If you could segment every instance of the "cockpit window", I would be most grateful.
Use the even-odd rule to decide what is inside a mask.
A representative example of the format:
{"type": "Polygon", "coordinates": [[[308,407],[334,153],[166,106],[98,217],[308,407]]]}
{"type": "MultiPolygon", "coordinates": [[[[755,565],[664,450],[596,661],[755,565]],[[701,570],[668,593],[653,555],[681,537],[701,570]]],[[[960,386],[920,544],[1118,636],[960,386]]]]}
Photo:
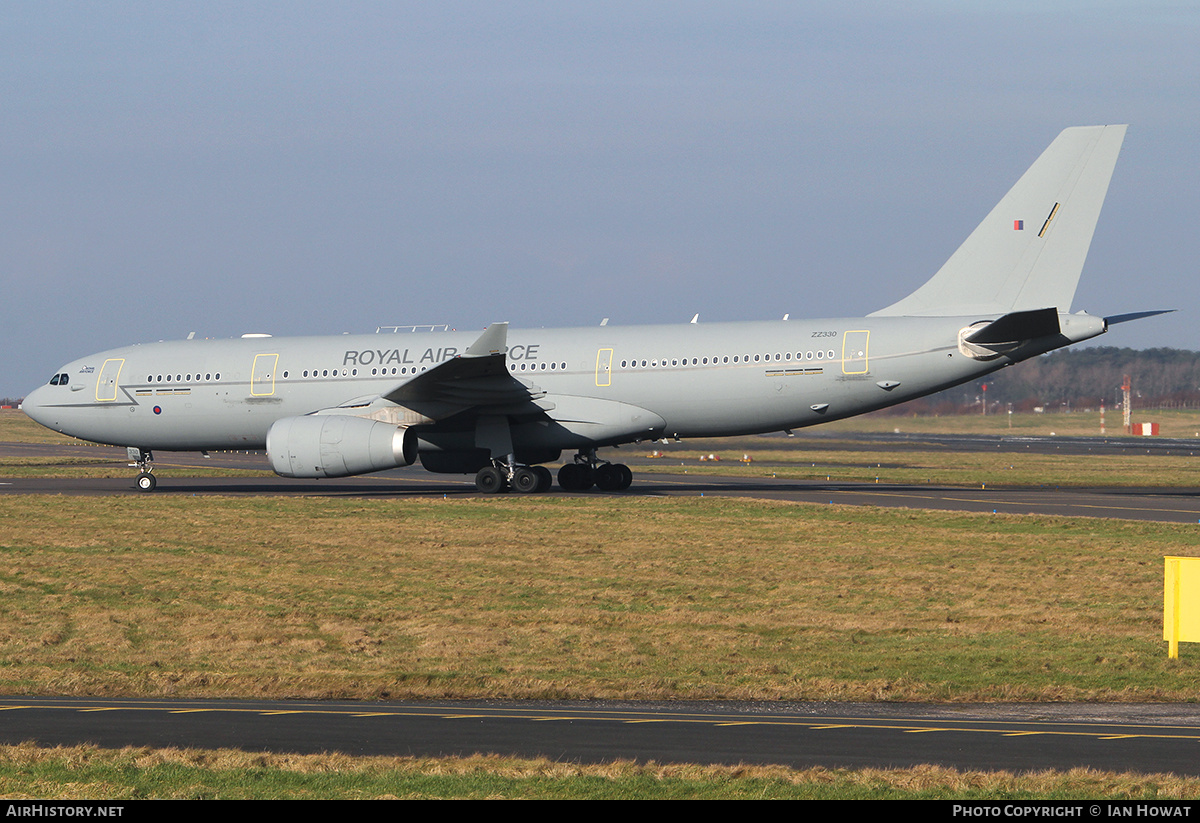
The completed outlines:
{"type": "Polygon", "coordinates": [[[69,375],[64,373],[60,374],[57,374],[52,377],[49,382],[50,385],[62,385],[64,386],[69,384],[69,375]]]}
{"type": "Polygon", "coordinates": [[[61,376],[62,375],[56,374],[50,379],[49,384],[51,385],[55,385],[55,386],[59,385],[59,381],[61,376]]]}

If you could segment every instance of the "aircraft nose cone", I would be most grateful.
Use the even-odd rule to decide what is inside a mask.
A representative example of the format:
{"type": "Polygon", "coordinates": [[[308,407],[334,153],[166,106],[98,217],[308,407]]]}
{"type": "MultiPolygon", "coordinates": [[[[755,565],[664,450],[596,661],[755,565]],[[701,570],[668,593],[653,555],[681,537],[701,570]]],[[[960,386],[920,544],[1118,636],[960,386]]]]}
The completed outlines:
{"type": "Polygon", "coordinates": [[[40,386],[26,396],[21,405],[21,409],[25,414],[36,422],[49,428],[54,428],[46,402],[46,386],[40,386]]]}

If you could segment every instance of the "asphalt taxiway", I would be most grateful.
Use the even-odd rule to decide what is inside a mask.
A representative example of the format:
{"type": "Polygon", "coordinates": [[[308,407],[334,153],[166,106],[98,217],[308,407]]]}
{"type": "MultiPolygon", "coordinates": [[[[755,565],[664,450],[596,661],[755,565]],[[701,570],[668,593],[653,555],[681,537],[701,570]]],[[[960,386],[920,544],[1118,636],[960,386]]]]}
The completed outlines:
{"type": "Polygon", "coordinates": [[[338,752],[359,756],[467,756],[479,753],[585,763],[626,759],[640,762],[720,764],[777,764],[800,768],[906,768],[929,763],[963,770],[1033,771],[1079,769],[1200,776],[1200,711],[1191,706],[1050,704],[947,706],[903,704],[519,703],[479,702],[405,703],[205,700],[169,701],[0,697],[0,742],[72,745],[229,748],[286,753],[338,752]]]}
{"type": "MultiPolygon", "coordinates": [[[[602,493],[595,490],[581,494],[592,497],[659,496],[709,496],[748,497],[799,502],[992,513],[1099,517],[1200,524],[1200,487],[1094,487],[966,486],[794,480],[770,477],[770,464],[758,464],[764,476],[747,478],[661,472],[663,460],[627,459],[635,474],[634,485],[626,492],[602,493]]],[[[324,480],[293,480],[272,475],[263,454],[230,451],[206,457],[188,453],[161,453],[157,459],[158,495],[250,495],[385,498],[478,496],[473,483],[467,476],[430,474],[417,466],[365,476],[324,480]],[[183,476],[172,469],[235,470],[235,476],[183,476]]],[[[114,495],[139,493],[132,482],[136,471],[125,466],[122,449],[74,444],[0,444],[0,457],[35,458],[40,465],[99,466],[127,476],[106,478],[0,478],[0,494],[114,495]]],[[[1028,438],[982,445],[979,438],[943,438],[941,448],[1073,449],[1101,453],[1139,447],[1077,437],[1074,442],[1044,441],[1031,444],[1028,438]]],[[[1196,445],[1188,441],[1160,441],[1159,454],[1189,453],[1196,445]]],[[[921,439],[917,448],[928,448],[928,438],[921,439]]],[[[894,439],[887,443],[893,448],[900,446],[894,439]]],[[[551,494],[567,494],[556,488],[551,494]]]]}

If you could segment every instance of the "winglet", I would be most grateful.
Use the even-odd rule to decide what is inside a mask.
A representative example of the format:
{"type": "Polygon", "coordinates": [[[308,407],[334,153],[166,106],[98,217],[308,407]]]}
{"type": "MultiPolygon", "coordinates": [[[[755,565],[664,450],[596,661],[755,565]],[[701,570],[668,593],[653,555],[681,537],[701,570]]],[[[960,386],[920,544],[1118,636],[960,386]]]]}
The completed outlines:
{"type": "Polygon", "coordinates": [[[499,322],[489,325],[484,332],[465,350],[463,357],[485,357],[505,354],[507,350],[507,334],[508,322],[499,322]]]}

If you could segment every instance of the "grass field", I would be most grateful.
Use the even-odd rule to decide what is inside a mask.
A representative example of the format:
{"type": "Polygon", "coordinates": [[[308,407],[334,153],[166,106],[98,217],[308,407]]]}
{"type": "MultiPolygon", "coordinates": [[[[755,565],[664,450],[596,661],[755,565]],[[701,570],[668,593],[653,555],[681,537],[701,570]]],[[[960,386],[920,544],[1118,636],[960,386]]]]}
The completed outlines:
{"type": "MultiPolygon", "coordinates": [[[[97,447],[90,443],[62,435],[38,425],[18,410],[0,410],[0,443],[56,445],[70,448],[68,454],[51,459],[41,456],[14,456],[0,457],[0,477],[79,478],[132,478],[133,474],[122,450],[116,458],[112,449],[97,447]]],[[[264,459],[261,469],[244,469],[210,466],[197,467],[171,464],[169,452],[160,464],[174,476],[186,477],[209,476],[275,476],[269,470],[264,459]]]]}
{"type": "MultiPolygon", "coordinates": [[[[1196,553],[1200,527],[1096,519],[973,515],[700,498],[516,498],[449,500],[344,500],[284,498],[179,498],[130,495],[110,498],[0,497],[0,691],[10,694],[379,698],[432,697],[1009,701],[1022,700],[1195,701],[1199,666],[1194,654],[1169,662],[1161,638],[1162,556],[1196,553]]],[[[1054,797],[1196,797],[1198,782],[1162,776],[961,774],[941,769],[841,772],[615,765],[595,768],[497,759],[392,761],[200,752],[45,750],[25,745],[0,752],[0,795],[8,797],[1054,797]]],[[[1091,457],[1003,470],[999,457],[916,452],[890,461],[897,472],[952,472],[957,481],[1007,471],[1077,483],[1098,465],[1091,457]]],[[[1187,458],[1137,458],[1099,472],[1193,485],[1187,458]]],[[[870,452],[828,451],[820,459],[871,480],[870,452]]],[[[44,436],[22,416],[0,413],[0,441],[44,436]]],[[[704,470],[763,471],[731,461],[704,470]]],[[[793,453],[791,471],[805,470],[793,453]]]]}
{"type": "Polygon", "coordinates": [[[0,410],[0,442],[17,443],[45,443],[49,444],[78,443],[84,442],[63,435],[41,426],[36,423],[19,410],[11,409],[0,410]]]}
{"type": "Polygon", "coordinates": [[[1082,800],[1097,798],[1139,800],[1200,798],[1200,780],[1164,775],[1137,776],[1079,770],[1018,775],[1001,772],[962,772],[936,767],[896,770],[793,769],[763,766],[713,766],[616,763],[595,766],[495,757],[449,758],[355,758],[339,755],[273,755],[229,751],[128,749],[116,751],[84,747],[41,749],[31,746],[0,747],[0,797],[132,800],[150,798],[173,799],[847,799],[1082,800]]]}
{"type": "Polygon", "coordinates": [[[1200,487],[1200,468],[1195,457],[1134,452],[1121,454],[1068,455],[1039,452],[993,452],[925,451],[918,446],[901,451],[871,451],[868,447],[830,450],[821,443],[803,444],[786,451],[768,447],[769,443],[749,444],[742,440],[740,449],[719,443],[706,450],[699,444],[688,443],[654,447],[663,457],[644,469],[657,473],[842,482],[849,481],[912,485],[926,484],[999,487],[1113,487],[1200,487]],[[719,461],[700,460],[709,455],[719,456],[719,461]]]}
{"type": "Polygon", "coordinates": [[[1161,640],[1162,556],[1195,553],[1197,527],[1107,520],[937,513],[704,498],[590,500],[554,497],[439,500],[8,496],[0,499],[0,587],[6,607],[0,618],[0,691],[11,694],[385,698],[414,697],[899,700],[1195,700],[1196,660],[1167,661],[1161,640]]]}
{"type": "MultiPolygon", "coordinates": [[[[975,414],[944,416],[903,416],[885,413],[875,413],[821,425],[815,429],[827,432],[883,432],[1036,436],[1101,436],[1101,416],[1098,410],[1068,412],[996,414],[987,416],[975,414]]],[[[1159,437],[1182,438],[1200,438],[1200,410],[1192,409],[1134,409],[1132,416],[1133,423],[1159,423],[1159,437]]],[[[1121,410],[1108,409],[1104,417],[1104,434],[1108,437],[1124,437],[1121,410]]]]}

